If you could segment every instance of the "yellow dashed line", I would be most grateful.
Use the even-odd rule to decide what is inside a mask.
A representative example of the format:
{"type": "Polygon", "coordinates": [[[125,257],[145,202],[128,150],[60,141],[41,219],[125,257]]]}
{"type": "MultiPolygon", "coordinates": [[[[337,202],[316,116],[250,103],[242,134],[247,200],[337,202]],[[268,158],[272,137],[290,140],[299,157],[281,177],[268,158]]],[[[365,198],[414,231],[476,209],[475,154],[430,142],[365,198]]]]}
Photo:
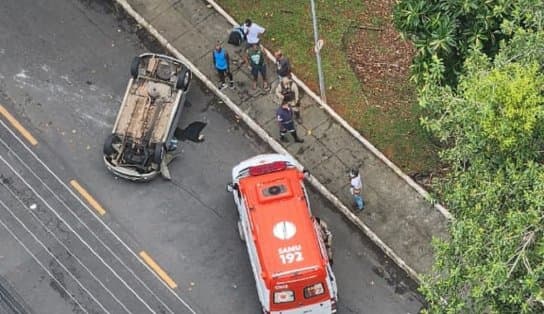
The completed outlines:
{"type": "Polygon", "coordinates": [[[101,215],[105,215],[106,211],[81,185],[75,180],[71,180],[70,183],[75,190],[80,193],[80,194],[87,202],[90,205],[101,215]]]}
{"type": "Polygon", "coordinates": [[[22,126],[1,104],[0,106],[0,114],[5,117],[5,118],[29,143],[33,146],[37,145],[38,141],[31,135],[31,133],[22,126]]]}
{"type": "Polygon", "coordinates": [[[151,267],[154,272],[171,288],[173,289],[177,287],[177,285],[167,273],[144,251],[140,251],[139,255],[149,267],[151,267]]]}

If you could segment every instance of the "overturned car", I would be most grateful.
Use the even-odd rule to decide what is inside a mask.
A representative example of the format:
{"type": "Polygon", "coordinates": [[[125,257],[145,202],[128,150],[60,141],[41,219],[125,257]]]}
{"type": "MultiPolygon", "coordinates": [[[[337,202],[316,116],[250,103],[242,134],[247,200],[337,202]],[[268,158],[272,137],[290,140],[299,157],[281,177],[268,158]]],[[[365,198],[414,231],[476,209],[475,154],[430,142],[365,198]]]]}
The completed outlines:
{"type": "Polygon", "coordinates": [[[161,173],[166,177],[170,177],[166,166],[169,161],[167,157],[167,152],[176,148],[175,132],[180,118],[192,77],[192,73],[177,59],[159,54],[145,53],[133,59],[130,70],[131,76],[112,131],[105,140],[103,149],[105,166],[117,176],[135,181],[149,181],[161,173]]]}

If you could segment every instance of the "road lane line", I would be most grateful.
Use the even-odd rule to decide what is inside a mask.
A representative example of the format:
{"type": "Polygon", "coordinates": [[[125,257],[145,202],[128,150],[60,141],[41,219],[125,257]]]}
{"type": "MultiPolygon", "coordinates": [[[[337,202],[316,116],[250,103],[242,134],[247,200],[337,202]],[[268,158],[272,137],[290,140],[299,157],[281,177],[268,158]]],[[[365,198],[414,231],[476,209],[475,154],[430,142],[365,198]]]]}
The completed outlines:
{"type": "MultiPolygon", "coordinates": [[[[45,230],[83,267],[91,276],[95,281],[99,283],[102,288],[109,293],[116,302],[124,309],[126,313],[132,313],[118,298],[109,288],[105,286],[103,282],[88,268],[74,252],[67,247],[65,243],[61,241],[55,233],[48,227],[44,223],[36,214],[34,211],[30,210],[28,211],[41,226],[45,230]]],[[[21,206],[26,209],[28,208],[24,201],[11,189],[7,186],[0,182],[4,187],[11,195],[15,199],[16,199],[21,206]]]]}
{"type": "Polygon", "coordinates": [[[171,277],[144,251],[141,251],[139,254],[140,256],[143,260],[171,289],[176,289],[177,285],[171,277]]]}
{"type": "MultiPolygon", "coordinates": [[[[55,178],[55,180],[71,194],[77,202],[96,218],[96,219],[140,264],[158,279],[160,279],[156,273],[148,266],[126,242],[121,239],[117,233],[110,228],[103,220],[98,217],[96,212],[91,209],[87,203],[86,203],[52,170],[45,163],[26,143],[0,119],[0,125],[5,128],[34,159],[55,178]]],[[[169,313],[174,313],[154,291],[136,274],[134,269],[128,266],[88,225],[67,205],[65,201],[56,194],[30,167],[27,163],[23,161],[17,153],[0,138],[0,142],[20,161],[27,170],[31,172],[34,176],[65,208],[69,210],[73,217],[77,219],[112,256],[147,290],[150,294],[154,296],[159,303],[166,308],[169,313]]],[[[179,295],[163,281],[159,280],[182,305],[193,314],[197,312],[179,295]]],[[[126,287],[132,292],[131,287],[126,287]]],[[[58,217],[65,223],[63,219],[58,217]]],[[[88,247],[95,253],[93,249],[88,247]]],[[[72,226],[68,225],[69,229],[72,226]]]]}
{"type": "MultiPolygon", "coordinates": [[[[32,237],[53,259],[90,297],[105,313],[110,313],[82,283],[67,269],[65,265],[61,263],[56,256],[52,254],[52,253],[46,245],[38,239],[38,237],[21,221],[5,203],[0,200],[0,205],[16,220],[32,237]]],[[[34,259],[55,281],[71,298],[84,312],[89,313],[73,296],[70,292],[66,290],[65,283],[61,283],[49,272],[49,268],[46,268],[28,248],[24,244],[6,224],[0,219],[0,223],[23,247],[34,259]]]]}
{"type": "MultiPolygon", "coordinates": [[[[4,162],[17,177],[23,182],[25,186],[33,192],[59,220],[63,222],[72,233],[91,251],[118,280],[122,282],[125,287],[152,313],[158,313],[151,308],[151,307],[110,265],[106,262],[102,256],[98,254],[88,242],[83,239],[82,235],[76,232],[74,228],[46,201],[42,195],[37,192],[22,176],[19,172],[15,169],[0,155],[0,160],[4,162]]],[[[103,241],[76,215],[73,212],[60,198],[57,194],[52,191],[30,168],[29,166],[25,165],[24,161],[17,156],[19,160],[52,194],[55,197],[68,209],[73,216],[77,218],[82,225],[86,227],[89,232],[106,248],[109,249],[110,253],[119,260],[120,260],[113,252],[111,248],[107,247],[103,241]]],[[[5,145],[4,141],[0,139],[0,141],[5,145]]],[[[67,186],[65,187],[69,190],[67,186]]]]}
{"type": "Polygon", "coordinates": [[[5,118],[29,143],[33,146],[37,145],[39,143],[38,142],[27,129],[22,126],[22,124],[17,121],[13,115],[12,115],[6,110],[4,106],[0,104],[0,114],[5,117],[5,118]]]}
{"type": "Polygon", "coordinates": [[[87,202],[91,206],[102,216],[106,213],[106,210],[97,202],[93,196],[89,193],[75,180],[71,180],[70,183],[74,189],[80,193],[80,194],[87,202]]]}

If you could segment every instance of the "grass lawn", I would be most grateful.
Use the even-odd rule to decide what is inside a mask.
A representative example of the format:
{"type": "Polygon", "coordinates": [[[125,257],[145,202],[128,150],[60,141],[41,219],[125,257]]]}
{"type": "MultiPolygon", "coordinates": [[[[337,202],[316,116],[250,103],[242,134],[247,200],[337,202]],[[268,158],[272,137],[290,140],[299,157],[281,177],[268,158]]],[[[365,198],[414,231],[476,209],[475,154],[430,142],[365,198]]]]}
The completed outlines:
{"type": "MultiPolygon", "coordinates": [[[[351,0],[316,0],[320,37],[324,39],[325,44],[322,52],[322,62],[326,85],[328,103],[353,126],[357,129],[390,159],[409,174],[433,172],[439,168],[437,149],[419,125],[420,112],[416,102],[414,89],[408,81],[408,67],[412,54],[403,55],[398,49],[408,49],[406,45],[399,46],[399,40],[390,22],[392,0],[355,1],[351,0]]],[[[263,39],[264,45],[270,49],[281,48],[291,61],[295,74],[305,81],[315,92],[319,91],[315,56],[313,50],[313,31],[309,0],[218,0],[219,4],[236,19],[242,23],[247,17],[267,29],[263,39]]]]}

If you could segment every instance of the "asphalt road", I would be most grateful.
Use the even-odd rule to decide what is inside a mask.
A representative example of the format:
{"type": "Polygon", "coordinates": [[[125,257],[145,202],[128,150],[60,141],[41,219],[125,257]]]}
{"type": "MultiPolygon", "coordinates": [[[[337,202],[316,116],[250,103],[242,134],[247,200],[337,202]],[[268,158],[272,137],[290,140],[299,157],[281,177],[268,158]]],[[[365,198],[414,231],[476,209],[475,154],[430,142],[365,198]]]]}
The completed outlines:
{"type": "MultiPolygon", "coordinates": [[[[203,143],[184,142],[180,148],[181,154],[171,165],[172,182],[158,179],[148,184],[135,184],[114,177],[106,171],[101,158],[103,140],[112,127],[129,75],[129,63],[133,56],[143,52],[160,50],[144,33],[101,1],[37,0],[4,0],[0,5],[0,101],[38,140],[38,145],[32,147],[3,118],[0,130],[0,274],[34,313],[255,313],[260,311],[247,255],[236,229],[236,212],[231,196],[224,190],[232,166],[241,160],[270,150],[257,140],[206,90],[194,80],[181,121],[182,127],[195,120],[208,122],[203,143]],[[107,211],[102,217],[84,202],[69,184],[76,179],[107,211]],[[138,255],[142,251],[147,252],[178,286],[172,289],[146,265],[138,255]]],[[[410,281],[315,192],[310,194],[314,212],[329,222],[335,238],[335,271],[340,292],[339,313],[417,313],[423,304],[410,281]]]]}

